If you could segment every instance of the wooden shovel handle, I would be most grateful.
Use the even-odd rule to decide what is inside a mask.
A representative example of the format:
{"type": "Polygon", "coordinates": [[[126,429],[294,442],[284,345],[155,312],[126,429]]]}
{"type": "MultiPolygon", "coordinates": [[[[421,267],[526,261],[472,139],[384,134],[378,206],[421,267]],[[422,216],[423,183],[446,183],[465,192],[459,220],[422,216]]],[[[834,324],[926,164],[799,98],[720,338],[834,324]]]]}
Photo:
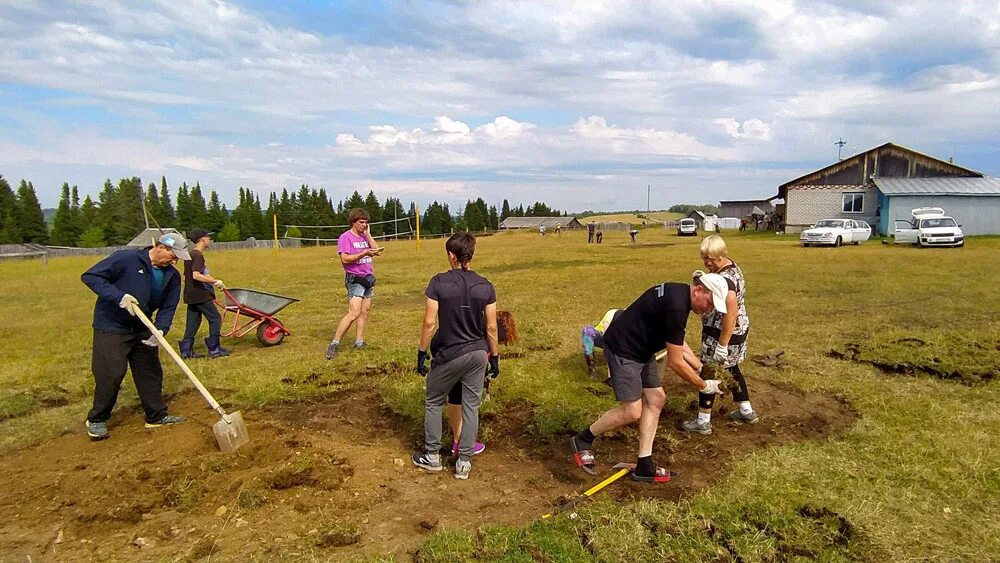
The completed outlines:
{"type": "Polygon", "coordinates": [[[186,364],[183,360],[171,346],[151,321],[136,304],[132,305],[131,310],[151,332],[158,342],[160,346],[168,353],[205,399],[220,416],[225,417],[226,413],[206,388],[202,384],[186,364]]]}

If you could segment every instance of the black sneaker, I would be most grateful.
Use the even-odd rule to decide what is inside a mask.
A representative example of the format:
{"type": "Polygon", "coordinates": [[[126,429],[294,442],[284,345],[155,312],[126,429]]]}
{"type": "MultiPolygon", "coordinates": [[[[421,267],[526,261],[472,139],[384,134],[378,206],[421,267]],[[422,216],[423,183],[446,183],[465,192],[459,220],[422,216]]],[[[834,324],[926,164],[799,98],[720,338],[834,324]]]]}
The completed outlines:
{"type": "Polygon", "coordinates": [[[424,452],[414,452],[411,458],[414,465],[427,470],[438,472],[443,470],[443,466],[441,461],[440,454],[431,454],[424,452]]]}
{"type": "Polygon", "coordinates": [[[331,360],[335,358],[338,352],[339,343],[331,342],[326,350],[325,356],[327,360],[331,360]]]}
{"type": "Polygon", "coordinates": [[[97,441],[105,439],[110,436],[106,422],[92,422],[88,420],[86,424],[88,435],[92,440],[97,441]]]}
{"type": "Polygon", "coordinates": [[[186,421],[186,419],[180,416],[167,414],[156,421],[145,423],[145,428],[155,428],[182,423],[186,421]]]}

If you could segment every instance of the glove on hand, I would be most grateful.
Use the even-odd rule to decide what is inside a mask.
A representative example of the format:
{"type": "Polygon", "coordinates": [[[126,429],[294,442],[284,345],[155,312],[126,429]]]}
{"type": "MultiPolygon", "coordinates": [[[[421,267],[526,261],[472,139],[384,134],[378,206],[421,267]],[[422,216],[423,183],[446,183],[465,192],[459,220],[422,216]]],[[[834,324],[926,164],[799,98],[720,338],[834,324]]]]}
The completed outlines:
{"type": "Polygon", "coordinates": [[[427,351],[421,350],[418,349],[417,358],[417,366],[416,371],[422,376],[426,376],[429,370],[424,363],[431,358],[427,351]]]}
{"type": "Polygon", "coordinates": [[[213,284],[214,287],[219,289],[222,290],[226,289],[226,287],[222,280],[217,279],[213,284]]]}
{"type": "Polygon", "coordinates": [[[728,359],[728,347],[724,346],[720,344],[717,344],[714,351],[713,358],[716,362],[721,363],[725,363],[728,359]]]}
{"type": "Polygon", "coordinates": [[[118,304],[120,308],[125,309],[130,315],[135,316],[135,314],[132,308],[134,306],[138,306],[138,302],[136,298],[126,292],[122,297],[118,304]]]}
{"type": "Polygon", "coordinates": [[[487,372],[488,376],[494,379],[499,376],[500,372],[499,363],[499,359],[498,355],[491,355],[489,358],[489,366],[487,372]]]}
{"type": "Polygon", "coordinates": [[[723,394],[723,383],[719,380],[705,380],[706,387],[700,390],[700,394],[723,394]]]}
{"type": "MultiPolygon", "coordinates": [[[[155,348],[158,347],[158,339],[152,333],[150,337],[141,341],[144,345],[155,348]]],[[[163,330],[157,330],[156,332],[162,337],[163,335],[163,330]]]]}

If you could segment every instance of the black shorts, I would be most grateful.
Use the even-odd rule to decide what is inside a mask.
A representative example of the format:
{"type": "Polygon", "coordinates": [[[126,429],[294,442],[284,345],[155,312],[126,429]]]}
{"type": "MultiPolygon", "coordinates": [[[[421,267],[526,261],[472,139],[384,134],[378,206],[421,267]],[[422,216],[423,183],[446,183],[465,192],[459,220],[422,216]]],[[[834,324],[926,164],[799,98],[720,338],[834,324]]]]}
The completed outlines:
{"type": "Polygon", "coordinates": [[[642,389],[657,388],[662,386],[659,376],[657,363],[654,357],[645,363],[638,362],[618,356],[606,346],[604,353],[610,374],[610,382],[617,401],[624,402],[630,402],[638,400],[642,397],[642,389]]]}

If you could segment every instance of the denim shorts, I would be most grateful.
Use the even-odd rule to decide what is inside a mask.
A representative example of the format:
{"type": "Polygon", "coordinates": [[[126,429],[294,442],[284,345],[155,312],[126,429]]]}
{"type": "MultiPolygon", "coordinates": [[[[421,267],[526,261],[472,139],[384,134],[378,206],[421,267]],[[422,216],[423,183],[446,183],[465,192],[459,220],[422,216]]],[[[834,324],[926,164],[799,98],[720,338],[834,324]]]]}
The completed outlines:
{"type": "Polygon", "coordinates": [[[373,287],[366,288],[359,283],[347,283],[345,279],[345,286],[347,290],[348,299],[359,297],[365,299],[371,299],[373,295],[373,287]]]}

